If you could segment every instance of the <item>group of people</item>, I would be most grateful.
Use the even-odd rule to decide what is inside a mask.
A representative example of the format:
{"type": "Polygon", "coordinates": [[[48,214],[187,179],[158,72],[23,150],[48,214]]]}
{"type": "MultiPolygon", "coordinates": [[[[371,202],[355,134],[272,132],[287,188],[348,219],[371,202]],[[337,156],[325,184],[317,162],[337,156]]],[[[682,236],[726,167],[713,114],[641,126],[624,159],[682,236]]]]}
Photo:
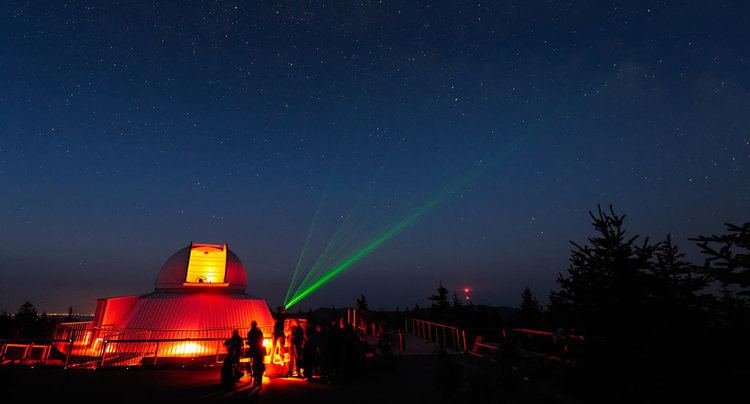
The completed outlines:
{"type": "Polygon", "coordinates": [[[290,331],[290,352],[289,375],[311,379],[314,375],[329,380],[339,380],[347,378],[354,372],[359,365],[364,352],[362,343],[357,333],[352,325],[333,321],[327,324],[316,324],[308,321],[304,329],[297,319],[290,331]]]}
{"type": "MultiPolygon", "coordinates": [[[[252,321],[247,337],[248,346],[247,355],[250,360],[248,363],[248,370],[253,378],[253,385],[257,387],[261,387],[263,376],[265,369],[264,358],[266,355],[266,351],[263,345],[263,334],[255,321],[252,321]]],[[[243,375],[239,365],[243,352],[243,341],[237,330],[234,330],[232,336],[223,343],[227,349],[227,353],[222,370],[222,383],[229,387],[234,385],[243,375]]]]}
{"type": "MultiPolygon", "coordinates": [[[[329,324],[308,322],[304,326],[296,319],[287,334],[283,312],[277,314],[273,332],[272,361],[277,363],[285,361],[285,353],[289,352],[288,376],[311,379],[316,376],[329,380],[341,380],[349,377],[356,372],[364,353],[363,345],[353,326],[333,321],[329,324]]],[[[263,341],[263,334],[254,320],[247,336],[249,365],[247,369],[253,377],[253,383],[257,386],[261,385],[265,369],[264,358],[267,354],[263,341]]],[[[226,383],[233,384],[243,376],[239,365],[243,352],[243,341],[236,329],[232,336],[224,343],[228,353],[225,364],[227,374],[222,373],[222,379],[231,378],[226,383]]]]}

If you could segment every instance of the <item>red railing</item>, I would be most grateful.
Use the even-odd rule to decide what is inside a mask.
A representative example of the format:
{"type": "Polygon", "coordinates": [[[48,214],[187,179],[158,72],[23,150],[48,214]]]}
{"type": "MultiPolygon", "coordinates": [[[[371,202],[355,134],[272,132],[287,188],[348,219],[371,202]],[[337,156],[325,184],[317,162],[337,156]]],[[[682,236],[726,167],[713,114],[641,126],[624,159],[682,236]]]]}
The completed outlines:
{"type": "MultiPolygon", "coordinates": [[[[119,330],[110,327],[104,328],[93,327],[91,322],[83,323],[65,323],[56,328],[53,344],[63,356],[63,364],[68,367],[132,366],[166,364],[216,364],[222,361],[226,352],[223,342],[231,336],[233,331],[237,330],[241,336],[246,336],[249,327],[236,327],[190,330],[142,329],[119,330]]],[[[260,326],[264,334],[264,343],[270,347],[273,326],[260,326]]]]}
{"type": "Polygon", "coordinates": [[[6,364],[10,363],[15,364],[46,364],[51,349],[51,345],[37,344],[33,343],[25,344],[7,343],[0,347],[0,364],[6,364]]]}

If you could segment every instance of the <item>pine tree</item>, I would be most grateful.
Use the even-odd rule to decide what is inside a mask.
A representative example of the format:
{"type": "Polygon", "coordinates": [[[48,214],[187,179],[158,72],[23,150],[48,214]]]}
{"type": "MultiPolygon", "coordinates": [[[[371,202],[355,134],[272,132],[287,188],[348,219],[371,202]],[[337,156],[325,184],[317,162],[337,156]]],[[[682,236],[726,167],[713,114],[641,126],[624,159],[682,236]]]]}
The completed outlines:
{"type": "Polygon", "coordinates": [[[72,306],[69,306],[67,313],[67,314],[64,320],[65,322],[69,322],[73,321],[73,310],[72,306]]]}
{"type": "Polygon", "coordinates": [[[432,306],[433,309],[442,310],[447,309],[449,306],[447,295],[448,297],[448,290],[443,286],[441,281],[437,289],[437,294],[430,296],[429,300],[433,301],[432,306]]]}
{"type": "Polygon", "coordinates": [[[582,332],[602,338],[629,338],[626,332],[634,332],[645,309],[648,293],[646,289],[646,274],[649,270],[656,246],[649,244],[648,239],[639,245],[635,244],[639,236],[626,238],[623,226],[625,216],[616,214],[611,205],[607,214],[599,207],[596,215],[590,212],[596,235],[588,238],[589,245],[582,245],[574,242],[567,275],[560,274],[557,281],[560,286],[560,290],[551,294],[550,298],[552,310],[563,317],[566,323],[578,328],[582,332]]]}
{"type": "Polygon", "coordinates": [[[459,299],[456,291],[454,291],[453,294],[453,302],[452,304],[454,308],[457,308],[462,306],[462,303],[460,299],[459,299]]]}
{"type": "Polygon", "coordinates": [[[745,300],[745,303],[750,303],[750,221],[740,226],[726,223],[727,233],[722,235],[702,236],[693,239],[701,249],[703,253],[707,255],[704,266],[704,273],[710,278],[735,291],[736,295],[745,300]]]}
{"type": "Polygon", "coordinates": [[[26,340],[33,338],[37,328],[38,315],[34,305],[27,301],[21,306],[20,306],[14,318],[15,327],[20,337],[26,340]]]}
{"type": "Polygon", "coordinates": [[[359,314],[363,316],[367,314],[368,310],[368,304],[366,298],[362,293],[360,297],[356,299],[356,309],[359,314]]]}
{"type": "Polygon", "coordinates": [[[524,288],[521,297],[521,302],[519,307],[524,323],[529,326],[536,326],[541,318],[542,311],[540,306],[529,287],[528,286],[524,288]]]}
{"type": "Polygon", "coordinates": [[[38,314],[33,304],[27,301],[22,305],[20,306],[15,316],[16,322],[22,325],[29,324],[36,322],[38,314]]]}
{"type": "Polygon", "coordinates": [[[729,346],[736,345],[736,352],[743,351],[746,358],[750,360],[750,351],[745,342],[750,336],[750,221],[740,226],[726,223],[727,233],[720,235],[702,236],[693,239],[707,257],[701,271],[710,282],[717,282],[721,287],[721,291],[712,314],[714,325],[725,328],[731,333],[730,340],[737,341],[733,344],[725,338],[725,345],[729,346]]]}
{"type": "Polygon", "coordinates": [[[649,289],[651,293],[650,299],[652,303],[663,304],[671,307],[677,305],[683,306],[688,305],[694,306],[697,302],[697,293],[708,285],[706,277],[700,274],[692,263],[684,260],[685,254],[680,252],[677,246],[672,242],[671,235],[667,234],[665,240],[656,246],[655,255],[655,261],[650,270],[649,289]]]}

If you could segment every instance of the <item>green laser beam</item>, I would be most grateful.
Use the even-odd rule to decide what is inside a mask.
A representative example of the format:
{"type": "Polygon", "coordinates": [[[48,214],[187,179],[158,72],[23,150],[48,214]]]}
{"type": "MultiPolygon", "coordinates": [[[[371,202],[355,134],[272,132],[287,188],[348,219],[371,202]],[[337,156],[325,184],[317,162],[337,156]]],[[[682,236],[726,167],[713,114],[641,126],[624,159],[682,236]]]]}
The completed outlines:
{"type": "MultiPolygon", "coordinates": [[[[298,290],[306,288],[320,274],[322,269],[329,267],[330,262],[340,255],[340,249],[345,246],[339,242],[340,235],[345,233],[350,227],[351,218],[355,216],[353,208],[347,215],[345,221],[341,224],[318,257],[297,289],[298,290]]],[[[353,231],[359,227],[355,227],[353,231]]]]}
{"type": "MultiPolygon", "coordinates": [[[[368,186],[365,192],[361,193],[360,196],[347,214],[343,223],[339,226],[318,257],[296,290],[298,291],[308,286],[309,282],[319,273],[321,266],[321,262],[327,262],[331,248],[334,247],[343,231],[349,224],[354,216],[360,213],[357,211],[360,210],[363,203],[369,196],[372,192],[374,186],[368,186]]],[[[382,174],[384,170],[385,164],[389,160],[390,155],[383,159],[379,168],[369,183],[370,184],[374,183],[382,174]]],[[[285,303],[289,300],[287,296],[285,303]]]]}
{"type": "Polygon", "coordinates": [[[285,305],[286,310],[319,288],[340,273],[361,260],[381,245],[386,241],[391,238],[428,211],[437,204],[440,200],[434,200],[414,213],[408,216],[403,220],[382,234],[369,244],[357,251],[347,259],[332,269],[305,289],[295,294],[293,298],[285,305]]]}
{"type": "Polygon", "coordinates": [[[289,298],[292,293],[292,289],[297,283],[297,279],[299,275],[299,270],[301,266],[310,241],[312,235],[315,229],[316,225],[322,205],[326,195],[325,190],[319,202],[314,215],[313,220],[308,232],[297,262],[290,284],[285,296],[284,301],[288,301],[289,298]]]}
{"type": "Polygon", "coordinates": [[[404,218],[405,214],[412,212],[415,208],[410,209],[400,214],[394,216],[395,212],[381,212],[386,214],[391,213],[388,218],[384,217],[380,220],[373,222],[372,217],[377,207],[368,206],[368,215],[360,215],[356,225],[350,226],[349,230],[346,234],[335,246],[325,258],[321,257],[319,262],[319,266],[315,268],[318,271],[316,277],[325,270],[332,268],[341,261],[341,257],[345,257],[349,256],[365,246],[373,240],[373,236],[376,236],[386,231],[392,226],[404,218]]]}
{"type": "Polygon", "coordinates": [[[425,214],[452,195],[457,187],[459,187],[466,181],[458,181],[453,187],[449,187],[445,190],[429,201],[415,212],[407,216],[395,225],[390,228],[372,241],[356,251],[346,259],[328,271],[305,288],[299,288],[290,301],[285,305],[286,309],[292,306],[332,279],[364,258],[388,240],[403,230],[410,224],[425,214]]]}
{"type": "Polygon", "coordinates": [[[289,308],[328,282],[336,276],[361,260],[389,239],[401,231],[410,224],[456,192],[499,161],[504,156],[514,149],[514,143],[525,138],[524,136],[517,136],[505,145],[498,153],[492,164],[480,164],[472,170],[466,175],[460,178],[418,210],[405,218],[392,227],[368,244],[354,253],[345,260],[328,271],[305,288],[299,287],[290,301],[285,303],[285,307],[289,308]]]}
{"type": "Polygon", "coordinates": [[[287,291],[285,295],[284,302],[286,302],[292,293],[292,289],[296,286],[299,275],[311,238],[315,231],[318,217],[326,195],[330,186],[332,176],[339,163],[341,152],[347,137],[345,132],[341,137],[336,150],[336,154],[327,176],[321,197],[314,215],[313,220],[307,234],[294,271],[287,291]]]}

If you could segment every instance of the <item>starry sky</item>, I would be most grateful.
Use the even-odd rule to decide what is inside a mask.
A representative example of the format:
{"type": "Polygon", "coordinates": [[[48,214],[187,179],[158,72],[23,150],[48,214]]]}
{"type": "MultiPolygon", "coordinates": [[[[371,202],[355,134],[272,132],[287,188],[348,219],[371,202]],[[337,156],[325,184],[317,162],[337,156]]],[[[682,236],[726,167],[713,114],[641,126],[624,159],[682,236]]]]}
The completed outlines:
{"type": "Polygon", "coordinates": [[[587,211],[610,203],[627,216],[630,232],[661,239],[668,232],[692,258],[698,255],[686,237],[722,231],[722,224],[750,219],[750,5],[742,1],[381,1],[186,2],[102,1],[4,1],[0,6],[0,307],[13,311],[26,299],[46,311],[92,311],[96,298],[150,292],[161,263],[189,242],[228,243],[248,268],[248,292],[280,305],[308,233],[312,259],[344,222],[341,251],[378,233],[447,189],[451,195],[346,273],[299,304],[300,308],[349,305],[363,292],[373,307],[424,306],[439,281],[452,291],[471,286],[475,303],[516,305],[526,284],[543,300],[567,264],[570,240],[583,240],[592,233],[587,211]]]}

